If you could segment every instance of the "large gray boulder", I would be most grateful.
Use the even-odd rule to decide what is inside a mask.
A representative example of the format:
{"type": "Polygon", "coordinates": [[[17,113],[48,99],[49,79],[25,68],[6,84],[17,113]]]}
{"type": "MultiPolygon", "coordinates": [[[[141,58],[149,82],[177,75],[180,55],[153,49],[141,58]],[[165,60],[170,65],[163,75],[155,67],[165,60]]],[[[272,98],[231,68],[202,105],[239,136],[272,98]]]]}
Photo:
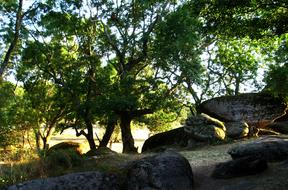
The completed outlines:
{"type": "Polygon", "coordinates": [[[250,156],[264,159],[271,162],[276,161],[282,161],[288,159],[288,139],[282,138],[270,137],[266,137],[247,144],[242,144],[235,147],[231,148],[228,152],[234,160],[235,159],[250,156]]]}
{"type": "Polygon", "coordinates": [[[8,190],[61,190],[72,190],[70,189],[77,190],[115,190],[119,189],[118,178],[114,175],[110,175],[98,172],[84,172],[82,173],[74,173],[58,177],[42,179],[40,179],[29,181],[15,185],[9,187],[8,190]]]}
{"type": "Polygon", "coordinates": [[[193,179],[193,175],[191,167],[188,161],[181,155],[175,152],[165,152],[154,156],[148,157],[138,160],[134,162],[128,166],[127,179],[123,189],[128,190],[181,190],[194,190],[193,179]]]}
{"type": "Polygon", "coordinates": [[[250,124],[255,124],[259,123],[266,124],[285,114],[285,110],[287,107],[284,101],[280,98],[275,98],[269,94],[259,93],[249,93],[245,94],[241,94],[236,96],[224,96],[211,99],[204,102],[197,108],[199,113],[205,113],[224,122],[235,121],[244,121],[250,124]]]}

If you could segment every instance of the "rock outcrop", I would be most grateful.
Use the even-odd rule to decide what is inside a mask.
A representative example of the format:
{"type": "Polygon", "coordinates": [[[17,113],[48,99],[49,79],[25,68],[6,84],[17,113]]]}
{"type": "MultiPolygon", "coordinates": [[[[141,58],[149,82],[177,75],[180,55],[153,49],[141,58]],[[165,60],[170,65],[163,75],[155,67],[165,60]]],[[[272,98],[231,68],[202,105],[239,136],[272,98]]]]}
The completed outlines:
{"type": "Polygon", "coordinates": [[[262,172],[267,169],[268,165],[266,160],[261,158],[253,157],[244,157],[234,160],[233,160],[218,164],[213,171],[212,176],[213,178],[222,179],[237,177],[241,177],[244,176],[257,174],[262,172]]]}
{"type": "Polygon", "coordinates": [[[248,93],[246,94],[241,94],[237,96],[224,96],[211,99],[204,102],[197,108],[199,113],[205,113],[224,122],[239,121],[244,121],[249,124],[256,124],[261,123],[261,125],[265,125],[278,118],[285,114],[286,106],[284,101],[280,98],[276,98],[269,94],[259,93],[248,93]]]}
{"type": "Polygon", "coordinates": [[[136,161],[129,165],[128,170],[127,180],[124,186],[124,189],[129,190],[159,189],[162,190],[193,190],[193,175],[192,170],[188,161],[184,157],[177,153],[173,152],[165,152],[155,156],[144,158],[140,160],[136,161]]]}
{"type": "Polygon", "coordinates": [[[266,160],[270,162],[281,161],[288,159],[288,139],[272,137],[267,137],[269,138],[263,138],[247,144],[242,144],[232,148],[227,152],[230,154],[233,159],[236,159],[244,157],[252,157],[261,158],[266,160]]]}
{"type": "Polygon", "coordinates": [[[142,148],[142,152],[149,150],[154,150],[160,147],[171,146],[175,145],[182,147],[192,147],[201,144],[205,143],[205,144],[217,141],[221,141],[225,139],[225,132],[226,128],[222,122],[205,114],[190,117],[186,120],[186,124],[182,127],[154,135],[147,139],[144,143],[142,148]]]}

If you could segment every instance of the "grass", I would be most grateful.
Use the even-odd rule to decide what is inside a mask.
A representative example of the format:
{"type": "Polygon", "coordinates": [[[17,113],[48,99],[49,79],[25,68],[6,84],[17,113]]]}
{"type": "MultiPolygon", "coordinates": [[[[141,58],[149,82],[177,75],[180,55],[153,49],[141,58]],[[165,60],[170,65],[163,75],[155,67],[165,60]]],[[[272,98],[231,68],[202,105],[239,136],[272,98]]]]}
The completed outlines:
{"type": "Polygon", "coordinates": [[[98,156],[97,158],[81,156],[72,151],[62,150],[56,151],[52,153],[45,157],[39,157],[35,151],[29,150],[23,151],[15,151],[7,153],[2,152],[0,156],[5,157],[5,163],[0,164],[0,189],[4,189],[13,184],[16,184],[24,181],[41,178],[52,177],[63,175],[70,173],[88,171],[96,171],[112,173],[117,173],[122,172],[121,168],[129,161],[144,157],[140,154],[136,155],[119,154],[113,155],[108,155],[98,156]]]}

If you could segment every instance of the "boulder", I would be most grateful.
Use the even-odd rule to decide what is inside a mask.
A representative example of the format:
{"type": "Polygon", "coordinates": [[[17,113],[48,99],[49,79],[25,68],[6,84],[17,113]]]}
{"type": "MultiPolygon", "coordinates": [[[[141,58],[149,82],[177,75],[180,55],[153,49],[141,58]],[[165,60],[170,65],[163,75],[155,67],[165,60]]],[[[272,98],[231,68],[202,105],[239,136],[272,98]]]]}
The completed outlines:
{"type": "Polygon", "coordinates": [[[247,123],[242,121],[243,122],[238,121],[240,122],[226,122],[225,125],[226,129],[226,133],[227,137],[235,139],[246,137],[248,136],[249,132],[249,127],[247,123]]]}
{"type": "Polygon", "coordinates": [[[253,142],[246,144],[242,144],[235,147],[231,148],[228,152],[234,160],[235,159],[250,156],[264,159],[271,162],[276,161],[282,161],[288,158],[288,139],[282,138],[270,137],[266,137],[268,138],[262,138],[253,142]]]}
{"type": "Polygon", "coordinates": [[[224,123],[219,120],[208,115],[204,113],[201,113],[201,114],[194,116],[192,116],[188,117],[185,124],[187,125],[185,126],[198,126],[209,125],[213,125],[217,127],[222,129],[222,130],[226,131],[226,129],[224,123]]]}
{"type": "Polygon", "coordinates": [[[190,138],[188,133],[185,132],[183,127],[182,127],[161,133],[156,134],[148,138],[144,143],[142,148],[142,152],[144,152],[150,150],[155,150],[156,148],[168,146],[174,146],[172,145],[181,146],[187,146],[189,138],[190,138]]]}
{"type": "Polygon", "coordinates": [[[198,141],[206,141],[211,142],[219,140],[224,140],[226,135],[225,134],[226,129],[223,122],[220,121],[207,115],[208,114],[202,114],[194,116],[189,117],[186,121],[186,125],[184,127],[184,131],[189,134],[189,136],[198,141]]]}
{"type": "Polygon", "coordinates": [[[112,190],[119,189],[119,186],[117,176],[93,171],[93,172],[74,173],[58,177],[48,178],[29,181],[15,185],[9,187],[8,190],[44,190],[55,190],[59,189],[64,190],[72,190],[70,189],[79,190],[112,190]]]}
{"type": "Polygon", "coordinates": [[[90,150],[86,153],[85,154],[86,157],[92,157],[97,156],[95,157],[104,156],[113,156],[118,155],[118,153],[114,151],[113,151],[107,147],[99,147],[95,150],[90,150]]]}
{"type": "Polygon", "coordinates": [[[63,142],[56,144],[50,148],[49,149],[47,153],[49,155],[52,151],[65,150],[72,150],[79,154],[80,155],[82,154],[81,145],[80,143],[73,142],[69,142],[69,141],[67,142],[63,142]]]}
{"type": "Polygon", "coordinates": [[[285,114],[285,111],[287,107],[284,100],[280,98],[276,98],[269,94],[261,93],[245,93],[247,94],[242,94],[235,96],[224,96],[211,99],[206,101],[199,105],[197,109],[199,113],[205,113],[224,122],[237,121],[244,121],[249,124],[257,125],[260,121],[261,125],[265,125],[278,118],[285,114]]]}
{"type": "Polygon", "coordinates": [[[180,189],[183,190],[193,190],[193,174],[189,162],[181,155],[175,152],[167,151],[166,152],[152,156],[143,158],[129,163],[123,166],[119,167],[119,171],[114,174],[103,173],[94,171],[88,172],[74,173],[58,177],[42,179],[32,180],[8,187],[8,190],[35,190],[39,189],[44,190],[55,190],[59,189],[64,190],[68,190],[72,189],[79,190],[116,190],[120,189],[131,190],[145,189],[176,190],[180,189]]]}
{"type": "Polygon", "coordinates": [[[211,176],[214,178],[219,179],[224,179],[236,177],[240,177],[250,175],[254,175],[259,173],[262,172],[267,169],[267,162],[265,159],[254,157],[245,157],[234,160],[233,160],[218,164],[213,171],[211,176]]]}
{"type": "Polygon", "coordinates": [[[155,189],[164,190],[193,190],[193,175],[192,170],[188,161],[181,155],[175,152],[168,151],[154,156],[144,158],[133,162],[128,166],[127,176],[127,180],[125,184],[123,189],[128,190],[151,190],[155,189]]]}
{"type": "Polygon", "coordinates": [[[268,125],[267,124],[267,128],[272,129],[274,131],[284,134],[288,134],[288,121],[284,121],[280,122],[274,122],[268,125]]]}
{"type": "Polygon", "coordinates": [[[224,130],[221,128],[217,127],[213,125],[201,125],[197,126],[184,126],[184,129],[186,133],[188,133],[191,138],[191,139],[202,142],[211,142],[222,141],[224,140],[226,135],[224,130]]]}
{"type": "Polygon", "coordinates": [[[160,147],[170,146],[191,147],[196,146],[200,144],[205,144],[217,141],[221,141],[225,139],[225,132],[226,128],[222,122],[205,114],[190,117],[186,120],[186,124],[182,127],[154,135],[148,138],[144,143],[142,148],[142,152],[150,150],[154,150],[154,151],[160,147]]]}

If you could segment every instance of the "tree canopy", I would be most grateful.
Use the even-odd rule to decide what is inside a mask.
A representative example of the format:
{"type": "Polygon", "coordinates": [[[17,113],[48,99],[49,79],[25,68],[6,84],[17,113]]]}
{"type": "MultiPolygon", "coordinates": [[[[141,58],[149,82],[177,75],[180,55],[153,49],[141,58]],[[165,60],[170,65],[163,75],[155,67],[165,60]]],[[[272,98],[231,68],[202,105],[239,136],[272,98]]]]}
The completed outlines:
{"type": "Polygon", "coordinates": [[[35,1],[29,5],[21,0],[0,1],[0,19],[6,20],[0,24],[1,63],[0,75],[1,97],[5,97],[2,105],[1,126],[7,130],[2,134],[7,134],[20,123],[27,123],[28,128],[33,129],[36,139],[42,139],[43,149],[56,127],[62,130],[73,128],[77,136],[83,135],[89,143],[90,149],[96,149],[94,125],[98,122],[104,123],[106,131],[103,137],[98,139],[101,146],[106,146],[116,125],[120,126],[124,152],[136,152],[130,125],[136,122],[144,123],[151,129],[158,131],[170,121],[178,120],[188,107],[194,115],[196,105],[209,98],[222,95],[237,95],[244,92],[265,90],[277,95],[287,95],[287,12],[288,6],[286,1],[252,0],[239,1],[229,0],[221,1],[197,0],[185,1],[165,0],[161,1],[87,0],[57,0],[35,1]],[[5,78],[15,72],[16,79],[23,84],[20,88],[9,82],[5,78]],[[10,118],[9,114],[12,109],[17,109],[18,119],[10,118]],[[19,95],[11,89],[22,89],[23,93],[19,95]],[[22,114],[22,110],[29,110],[29,114],[22,114]],[[21,119],[13,124],[8,123],[21,119]]]}

